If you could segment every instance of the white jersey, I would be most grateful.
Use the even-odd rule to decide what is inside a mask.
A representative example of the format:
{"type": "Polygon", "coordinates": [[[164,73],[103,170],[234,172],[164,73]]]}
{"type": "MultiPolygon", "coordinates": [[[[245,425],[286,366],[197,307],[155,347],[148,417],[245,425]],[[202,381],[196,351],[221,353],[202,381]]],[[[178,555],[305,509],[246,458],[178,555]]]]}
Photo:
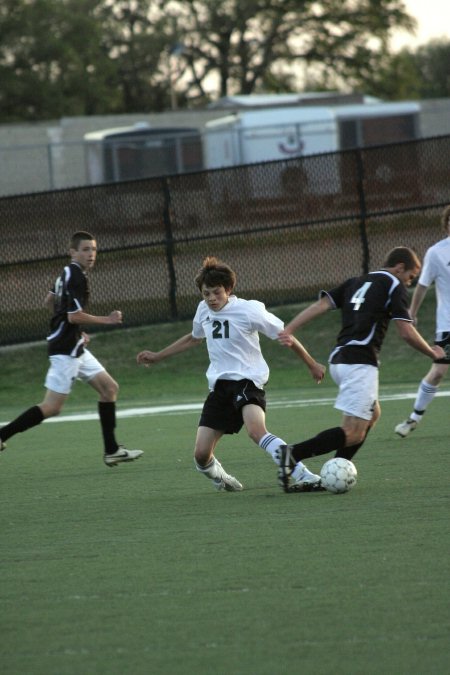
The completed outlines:
{"type": "Polygon", "coordinates": [[[250,379],[258,388],[263,388],[269,377],[269,368],[261,353],[259,332],[274,340],[284,326],[283,322],[273,314],[267,311],[263,303],[255,300],[244,300],[232,295],[226,305],[220,311],[212,311],[203,299],[199,304],[193,322],[192,336],[197,339],[206,338],[210,362],[206,375],[208,380],[209,388],[213,391],[216,380],[220,379],[233,380],[250,379]]]}
{"type": "Polygon", "coordinates": [[[419,279],[419,284],[425,287],[429,287],[434,281],[435,285],[437,305],[436,312],[436,334],[450,331],[450,236],[429,247],[424,258],[423,267],[419,279]]]}

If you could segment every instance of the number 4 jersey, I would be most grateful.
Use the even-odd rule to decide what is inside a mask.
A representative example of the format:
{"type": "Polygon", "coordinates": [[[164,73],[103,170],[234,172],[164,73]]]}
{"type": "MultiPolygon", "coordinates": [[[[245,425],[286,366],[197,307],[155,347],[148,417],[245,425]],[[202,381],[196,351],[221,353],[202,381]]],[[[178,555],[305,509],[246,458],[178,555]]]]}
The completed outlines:
{"type": "Polygon", "coordinates": [[[384,269],[355,278],[349,279],[338,287],[328,291],[321,291],[320,296],[328,296],[334,308],[340,309],[342,313],[342,327],[337,339],[337,344],[329,358],[330,363],[367,364],[378,366],[379,354],[390,320],[412,321],[408,308],[408,297],[406,287],[393,275],[384,269]]]}
{"type": "Polygon", "coordinates": [[[227,304],[220,311],[212,311],[204,300],[199,303],[193,322],[192,336],[197,339],[206,338],[210,362],[206,375],[208,380],[209,388],[213,391],[216,380],[221,379],[232,380],[251,379],[257,387],[263,388],[269,377],[269,368],[261,352],[259,337],[259,332],[274,340],[285,325],[279,318],[267,311],[263,303],[255,300],[244,300],[231,295],[227,304]]]}

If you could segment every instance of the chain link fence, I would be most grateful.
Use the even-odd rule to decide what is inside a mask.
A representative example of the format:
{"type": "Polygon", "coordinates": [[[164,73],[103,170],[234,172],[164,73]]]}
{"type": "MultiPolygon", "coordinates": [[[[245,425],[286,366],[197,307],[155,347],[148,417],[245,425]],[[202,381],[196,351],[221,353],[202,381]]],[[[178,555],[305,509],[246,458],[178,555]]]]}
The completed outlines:
{"type": "Polygon", "coordinates": [[[100,254],[91,276],[92,295],[91,312],[103,315],[120,308],[126,326],[136,326],[191,317],[200,298],[193,279],[205,256],[216,255],[237,270],[239,296],[259,299],[271,307],[313,299],[320,288],[333,286],[347,276],[380,266],[391,247],[405,244],[423,255],[427,247],[443,236],[440,226],[440,212],[450,201],[450,135],[423,140],[196,173],[0,198],[1,245],[0,249],[1,317],[0,346],[46,338],[49,315],[42,302],[68,258],[68,242],[73,231],[88,230],[96,236],[100,254]]]}

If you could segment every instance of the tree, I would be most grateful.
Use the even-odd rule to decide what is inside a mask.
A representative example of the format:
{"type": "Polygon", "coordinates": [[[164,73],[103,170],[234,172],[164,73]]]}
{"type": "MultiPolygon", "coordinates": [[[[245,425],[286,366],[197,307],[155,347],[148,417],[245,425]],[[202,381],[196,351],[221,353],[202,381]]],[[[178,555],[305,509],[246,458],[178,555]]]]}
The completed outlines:
{"type": "Polygon", "coordinates": [[[73,0],[62,2],[55,0],[37,0],[30,2],[4,0],[0,14],[0,114],[3,121],[44,119],[65,115],[94,114],[105,101],[112,110],[118,105],[114,77],[95,17],[98,2],[87,0],[73,0]]]}
{"type": "Polygon", "coordinates": [[[413,63],[420,75],[420,98],[431,98],[450,97],[450,40],[441,40],[433,40],[417,49],[415,53],[409,54],[413,63]]]}
{"type": "Polygon", "coordinates": [[[114,66],[121,94],[122,112],[140,112],[152,110],[160,111],[168,107],[170,99],[169,84],[169,50],[172,43],[172,36],[167,18],[164,14],[165,0],[116,0],[112,2],[104,1],[100,16],[102,32],[111,62],[114,66]]]}
{"type": "Polygon", "coordinates": [[[359,73],[359,84],[367,93],[388,100],[422,99],[433,98],[445,98],[450,96],[450,41],[442,40],[432,40],[414,50],[405,48],[395,54],[385,54],[378,64],[378,68],[372,74],[362,69],[359,73]]]}
{"type": "Polygon", "coordinates": [[[259,91],[298,91],[304,83],[316,81],[321,89],[333,86],[350,90],[359,82],[368,80],[382,57],[386,57],[390,32],[395,28],[413,28],[413,21],[406,13],[401,0],[4,0],[0,6],[0,121],[49,119],[63,116],[130,112],[161,111],[175,103],[175,93],[181,104],[207,101],[231,93],[248,94],[259,91]]]}
{"type": "Polygon", "coordinates": [[[164,109],[169,101],[166,83],[151,85],[165,43],[161,36],[161,23],[148,21],[147,14],[151,3],[147,0],[111,3],[107,0],[3,0],[0,11],[0,121],[34,120],[57,118],[64,116],[116,113],[164,109]]]}
{"type": "Polygon", "coordinates": [[[386,51],[390,32],[396,28],[412,29],[415,23],[406,12],[402,0],[328,0],[324,1],[302,0],[187,0],[168,4],[167,11],[172,17],[175,26],[177,41],[184,45],[184,50],[180,58],[186,66],[186,86],[189,97],[225,96],[230,93],[247,94],[260,90],[277,89],[281,80],[284,88],[299,89],[297,78],[300,66],[304,67],[306,78],[322,79],[326,87],[328,73],[332,73],[332,80],[341,85],[348,82],[351,86],[359,69],[373,62],[386,51]]]}

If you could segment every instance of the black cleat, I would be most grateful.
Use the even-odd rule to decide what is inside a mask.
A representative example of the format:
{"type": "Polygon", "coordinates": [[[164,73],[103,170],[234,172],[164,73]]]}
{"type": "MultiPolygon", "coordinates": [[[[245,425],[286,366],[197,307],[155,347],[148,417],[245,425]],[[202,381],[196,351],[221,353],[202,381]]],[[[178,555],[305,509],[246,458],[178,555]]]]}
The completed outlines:
{"type": "Polygon", "coordinates": [[[313,483],[295,483],[289,486],[286,492],[291,493],[301,493],[312,492],[327,491],[322,485],[320,481],[313,483]]]}
{"type": "Polygon", "coordinates": [[[277,456],[279,464],[278,471],[278,483],[286,493],[290,491],[290,477],[296,462],[293,459],[291,451],[292,446],[288,445],[280,445],[277,451],[277,456]]]}

